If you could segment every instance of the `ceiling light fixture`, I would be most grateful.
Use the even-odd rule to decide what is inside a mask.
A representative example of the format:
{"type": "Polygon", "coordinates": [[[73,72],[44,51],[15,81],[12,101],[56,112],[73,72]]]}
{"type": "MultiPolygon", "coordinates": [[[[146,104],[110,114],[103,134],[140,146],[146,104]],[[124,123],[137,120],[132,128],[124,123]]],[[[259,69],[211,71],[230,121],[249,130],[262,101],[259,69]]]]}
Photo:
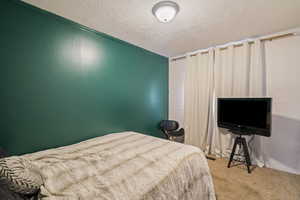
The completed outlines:
{"type": "Polygon", "coordinates": [[[161,22],[163,23],[167,23],[173,20],[178,12],[179,12],[179,5],[176,3],[172,1],[163,1],[159,2],[153,6],[152,11],[153,15],[161,22]]]}

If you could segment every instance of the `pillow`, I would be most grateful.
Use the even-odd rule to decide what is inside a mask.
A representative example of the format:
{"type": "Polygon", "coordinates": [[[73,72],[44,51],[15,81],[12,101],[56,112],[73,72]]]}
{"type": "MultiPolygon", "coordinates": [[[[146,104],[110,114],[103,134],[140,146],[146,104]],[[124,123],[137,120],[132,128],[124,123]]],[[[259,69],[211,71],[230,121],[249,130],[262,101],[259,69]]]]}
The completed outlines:
{"type": "Polygon", "coordinates": [[[13,157],[9,157],[1,159],[0,160],[0,181],[6,185],[12,191],[22,194],[33,194],[37,192],[42,184],[42,179],[40,174],[38,168],[33,165],[32,163],[25,159],[20,157],[14,156],[13,157]]]}
{"type": "Polygon", "coordinates": [[[0,184],[0,195],[1,199],[10,200],[24,200],[24,198],[20,197],[22,196],[14,192],[10,191],[6,185],[0,184]]]}

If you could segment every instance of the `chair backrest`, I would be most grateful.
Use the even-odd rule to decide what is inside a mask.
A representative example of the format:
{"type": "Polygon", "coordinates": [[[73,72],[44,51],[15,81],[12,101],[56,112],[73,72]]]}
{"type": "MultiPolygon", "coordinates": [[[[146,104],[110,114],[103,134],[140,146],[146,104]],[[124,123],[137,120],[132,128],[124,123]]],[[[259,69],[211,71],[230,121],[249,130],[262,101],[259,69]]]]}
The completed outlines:
{"type": "Polygon", "coordinates": [[[173,131],[178,129],[179,127],[179,123],[177,121],[171,120],[162,120],[160,123],[160,129],[163,131],[173,131]]]}

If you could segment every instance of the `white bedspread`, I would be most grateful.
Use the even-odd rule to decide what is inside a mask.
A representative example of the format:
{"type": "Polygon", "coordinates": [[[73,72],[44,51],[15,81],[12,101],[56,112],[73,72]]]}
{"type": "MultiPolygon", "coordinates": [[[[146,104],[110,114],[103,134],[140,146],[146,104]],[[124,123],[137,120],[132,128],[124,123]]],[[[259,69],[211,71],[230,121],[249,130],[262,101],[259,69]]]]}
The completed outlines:
{"type": "Polygon", "coordinates": [[[211,176],[206,159],[201,150],[197,148],[133,132],[123,132],[108,135],[88,140],[77,144],[30,154],[24,155],[24,157],[30,160],[39,167],[42,175],[44,184],[41,189],[41,200],[48,200],[143,200],[215,200],[215,195],[211,176]]]}

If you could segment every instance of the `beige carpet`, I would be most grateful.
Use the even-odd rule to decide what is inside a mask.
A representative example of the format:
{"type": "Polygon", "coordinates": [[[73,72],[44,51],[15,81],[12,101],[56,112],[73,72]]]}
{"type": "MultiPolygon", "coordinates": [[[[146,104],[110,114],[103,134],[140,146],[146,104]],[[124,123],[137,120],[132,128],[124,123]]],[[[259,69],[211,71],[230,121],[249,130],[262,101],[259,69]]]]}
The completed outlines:
{"type": "Polygon", "coordinates": [[[218,159],[215,161],[208,161],[213,177],[213,179],[217,196],[217,200],[300,200],[300,175],[291,174],[271,169],[265,168],[255,168],[250,175],[248,174],[246,168],[243,166],[239,165],[231,168],[227,168],[227,160],[222,159],[218,159]]]}

